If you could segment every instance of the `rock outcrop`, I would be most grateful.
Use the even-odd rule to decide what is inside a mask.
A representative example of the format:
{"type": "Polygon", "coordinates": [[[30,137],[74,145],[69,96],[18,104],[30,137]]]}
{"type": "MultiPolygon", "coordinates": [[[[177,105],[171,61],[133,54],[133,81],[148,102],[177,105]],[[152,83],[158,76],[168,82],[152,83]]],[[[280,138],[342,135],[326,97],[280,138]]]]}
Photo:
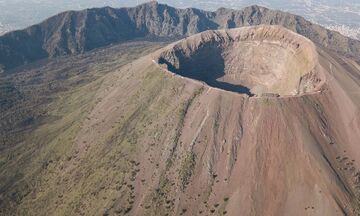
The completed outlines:
{"type": "Polygon", "coordinates": [[[207,30],[212,30],[265,24],[270,25],[281,25],[308,38],[317,44],[338,52],[358,58],[360,54],[360,42],[346,37],[336,32],[328,30],[318,25],[313,24],[301,17],[287,13],[268,9],[263,7],[255,6],[248,7],[241,10],[221,9],[214,12],[209,12],[191,8],[187,9],[177,9],[166,5],[155,3],[146,3],[133,8],[125,8],[115,9],[109,7],[65,12],[50,18],[41,23],[25,29],[8,33],[0,37],[0,64],[8,69],[43,59],[66,55],[77,54],[97,48],[107,46],[114,43],[118,43],[136,39],[145,38],[153,40],[174,39],[191,35],[207,30]]]}

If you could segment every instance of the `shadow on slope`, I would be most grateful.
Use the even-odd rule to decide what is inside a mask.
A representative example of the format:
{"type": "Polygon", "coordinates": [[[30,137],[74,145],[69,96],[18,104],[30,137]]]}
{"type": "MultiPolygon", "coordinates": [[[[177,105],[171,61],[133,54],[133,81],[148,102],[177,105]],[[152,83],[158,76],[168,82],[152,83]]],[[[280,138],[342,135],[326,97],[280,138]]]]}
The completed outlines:
{"type": "Polygon", "coordinates": [[[205,82],[207,84],[212,87],[219,88],[227,91],[238,92],[236,93],[246,94],[250,96],[254,96],[250,89],[244,86],[240,85],[232,84],[221,80],[225,75],[225,61],[222,55],[222,49],[211,44],[206,44],[204,46],[191,56],[185,57],[186,55],[182,54],[180,50],[177,50],[175,54],[178,58],[178,69],[173,64],[161,56],[159,60],[159,64],[166,64],[169,71],[173,72],[182,76],[193,79],[205,82]]]}

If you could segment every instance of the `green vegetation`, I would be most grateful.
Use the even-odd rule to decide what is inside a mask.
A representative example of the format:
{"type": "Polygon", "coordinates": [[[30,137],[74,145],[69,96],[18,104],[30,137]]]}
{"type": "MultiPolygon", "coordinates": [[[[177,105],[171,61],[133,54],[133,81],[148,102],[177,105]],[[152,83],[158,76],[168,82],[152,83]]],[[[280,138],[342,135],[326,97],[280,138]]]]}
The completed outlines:
{"type": "MultiPolygon", "coordinates": [[[[185,118],[187,113],[189,109],[196,97],[198,97],[204,91],[204,87],[202,87],[200,88],[194,92],[192,96],[183,104],[182,108],[179,113],[180,117],[178,128],[180,131],[183,127],[185,122],[185,118]]],[[[181,134],[181,130],[180,132],[178,132],[176,137],[175,137],[174,141],[176,144],[179,140],[181,134]]]]}
{"type": "Polygon", "coordinates": [[[174,199],[171,198],[172,182],[171,180],[164,175],[160,175],[160,181],[158,186],[152,194],[148,197],[146,202],[145,203],[145,209],[146,215],[164,215],[164,214],[173,212],[174,208],[174,199]],[[151,207],[155,207],[156,208],[151,208],[151,207]]]}
{"type": "Polygon", "coordinates": [[[214,121],[214,128],[216,133],[217,133],[220,126],[220,111],[217,111],[216,114],[214,121]]]}
{"type": "Polygon", "coordinates": [[[173,156],[174,154],[180,139],[182,130],[184,126],[185,122],[186,115],[190,107],[195,99],[200,95],[201,95],[204,90],[204,87],[201,87],[193,93],[191,97],[185,102],[183,104],[179,112],[179,119],[177,127],[175,133],[172,149],[170,151],[170,156],[167,162],[167,166],[168,168],[171,167],[173,156]]]}
{"type": "Polygon", "coordinates": [[[190,180],[191,177],[194,171],[196,163],[196,157],[195,153],[191,151],[192,152],[188,152],[183,161],[181,166],[180,173],[181,186],[182,190],[185,190],[186,186],[189,184],[190,180]]]}
{"type": "MultiPolygon", "coordinates": [[[[149,83],[146,87],[148,91],[141,93],[143,105],[135,105],[141,108],[136,110],[129,108],[122,114],[124,118],[103,133],[92,131],[89,135],[98,134],[93,140],[78,142],[82,130],[94,122],[98,124],[105,120],[98,120],[90,115],[93,111],[95,106],[101,103],[103,99],[100,95],[117,84],[125,85],[121,78],[128,74],[119,72],[118,68],[145,52],[153,51],[155,46],[146,46],[142,43],[141,48],[134,46],[126,51],[136,50],[128,55],[123,55],[118,49],[110,50],[102,57],[93,62],[94,55],[90,54],[79,57],[72,57],[61,59],[57,62],[44,65],[41,69],[31,68],[24,73],[17,73],[1,79],[0,86],[4,86],[7,91],[0,92],[0,101],[4,101],[2,122],[8,122],[12,124],[0,125],[1,132],[6,131],[6,139],[1,140],[3,149],[0,153],[0,189],[4,191],[0,208],[0,215],[43,215],[49,212],[55,212],[60,215],[102,215],[123,214],[132,210],[136,196],[135,190],[138,173],[141,169],[139,163],[129,163],[136,155],[137,149],[146,136],[141,126],[155,121],[159,113],[165,110],[148,109],[157,97],[162,88],[166,85],[163,74],[155,71],[149,71],[150,77],[133,78],[149,83]],[[11,97],[14,101],[5,101],[9,94],[18,95],[20,97],[11,97]],[[109,78],[119,76],[118,81],[109,78]]],[[[134,104],[129,98],[136,96],[128,91],[128,96],[122,99],[132,105],[134,104]]],[[[158,101],[163,102],[165,98],[158,101]]],[[[148,131],[153,133],[154,129],[148,131]]]]}
{"type": "Polygon", "coordinates": [[[185,209],[184,207],[181,211],[180,215],[182,215],[186,213],[187,211],[186,207],[185,209]]]}

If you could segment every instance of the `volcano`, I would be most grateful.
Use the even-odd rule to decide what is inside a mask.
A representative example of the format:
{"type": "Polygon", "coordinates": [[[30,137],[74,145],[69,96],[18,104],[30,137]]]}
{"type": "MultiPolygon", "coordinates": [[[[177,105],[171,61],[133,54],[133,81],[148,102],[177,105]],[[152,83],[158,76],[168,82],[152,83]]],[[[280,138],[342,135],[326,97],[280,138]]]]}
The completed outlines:
{"type": "Polygon", "coordinates": [[[155,3],[151,3],[134,8],[117,10],[108,8],[78,12],[70,12],[57,16],[57,21],[64,17],[61,32],[56,27],[53,34],[46,30],[51,20],[27,30],[10,33],[0,38],[0,49],[9,51],[0,54],[0,62],[6,66],[0,76],[0,215],[187,215],[300,215],[360,215],[360,67],[357,54],[359,42],[320,28],[292,15],[253,6],[241,11],[221,9],[215,12],[206,12],[195,9],[176,9],[155,3]],[[32,50],[29,41],[40,41],[34,45],[44,55],[34,56],[32,52],[23,54],[22,49],[32,50]],[[144,36],[166,35],[185,36],[181,38],[146,40],[144,36]],[[123,35],[120,27],[131,27],[134,22],[137,27],[123,35]],[[87,24],[91,31],[79,21],[72,25],[78,18],[87,24]],[[132,33],[136,41],[128,41],[132,33]],[[74,41],[70,35],[80,36],[74,41]],[[113,23],[120,28],[110,28],[113,23]]]}

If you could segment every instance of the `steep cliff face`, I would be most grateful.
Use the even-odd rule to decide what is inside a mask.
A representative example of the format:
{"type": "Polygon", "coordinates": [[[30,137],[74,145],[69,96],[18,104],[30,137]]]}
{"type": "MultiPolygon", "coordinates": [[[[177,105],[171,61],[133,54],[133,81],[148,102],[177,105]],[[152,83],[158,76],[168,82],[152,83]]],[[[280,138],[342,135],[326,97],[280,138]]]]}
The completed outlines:
{"type": "Polygon", "coordinates": [[[313,24],[300,17],[279,11],[270,10],[266,8],[255,6],[248,7],[241,10],[220,9],[214,12],[209,12],[196,9],[178,9],[165,5],[154,3],[147,3],[134,8],[124,8],[116,9],[107,7],[103,8],[64,12],[48,19],[41,23],[19,31],[12,32],[0,37],[0,64],[8,69],[45,58],[82,53],[86,51],[116,43],[143,38],[148,38],[160,40],[165,38],[172,39],[192,35],[203,31],[263,24],[274,25],[281,25],[308,38],[314,42],[320,45],[347,55],[357,57],[360,53],[360,42],[343,36],[338,33],[313,24]]]}
{"type": "Polygon", "coordinates": [[[204,82],[211,86],[236,92],[245,93],[251,96],[271,95],[286,96],[302,95],[312,93],[319,91],[325,80],[323,73],[323,68],[319,62],[319,56],[316,50],[316,47],[311,41],[280,26],[276,26],[258,25],[260,26],[238,28],[229,30],[207,31],[180,41],[168,46],[155,60],[160,64],[164,64],[169,71],[187,77],[199,80],[204,82]]]}

